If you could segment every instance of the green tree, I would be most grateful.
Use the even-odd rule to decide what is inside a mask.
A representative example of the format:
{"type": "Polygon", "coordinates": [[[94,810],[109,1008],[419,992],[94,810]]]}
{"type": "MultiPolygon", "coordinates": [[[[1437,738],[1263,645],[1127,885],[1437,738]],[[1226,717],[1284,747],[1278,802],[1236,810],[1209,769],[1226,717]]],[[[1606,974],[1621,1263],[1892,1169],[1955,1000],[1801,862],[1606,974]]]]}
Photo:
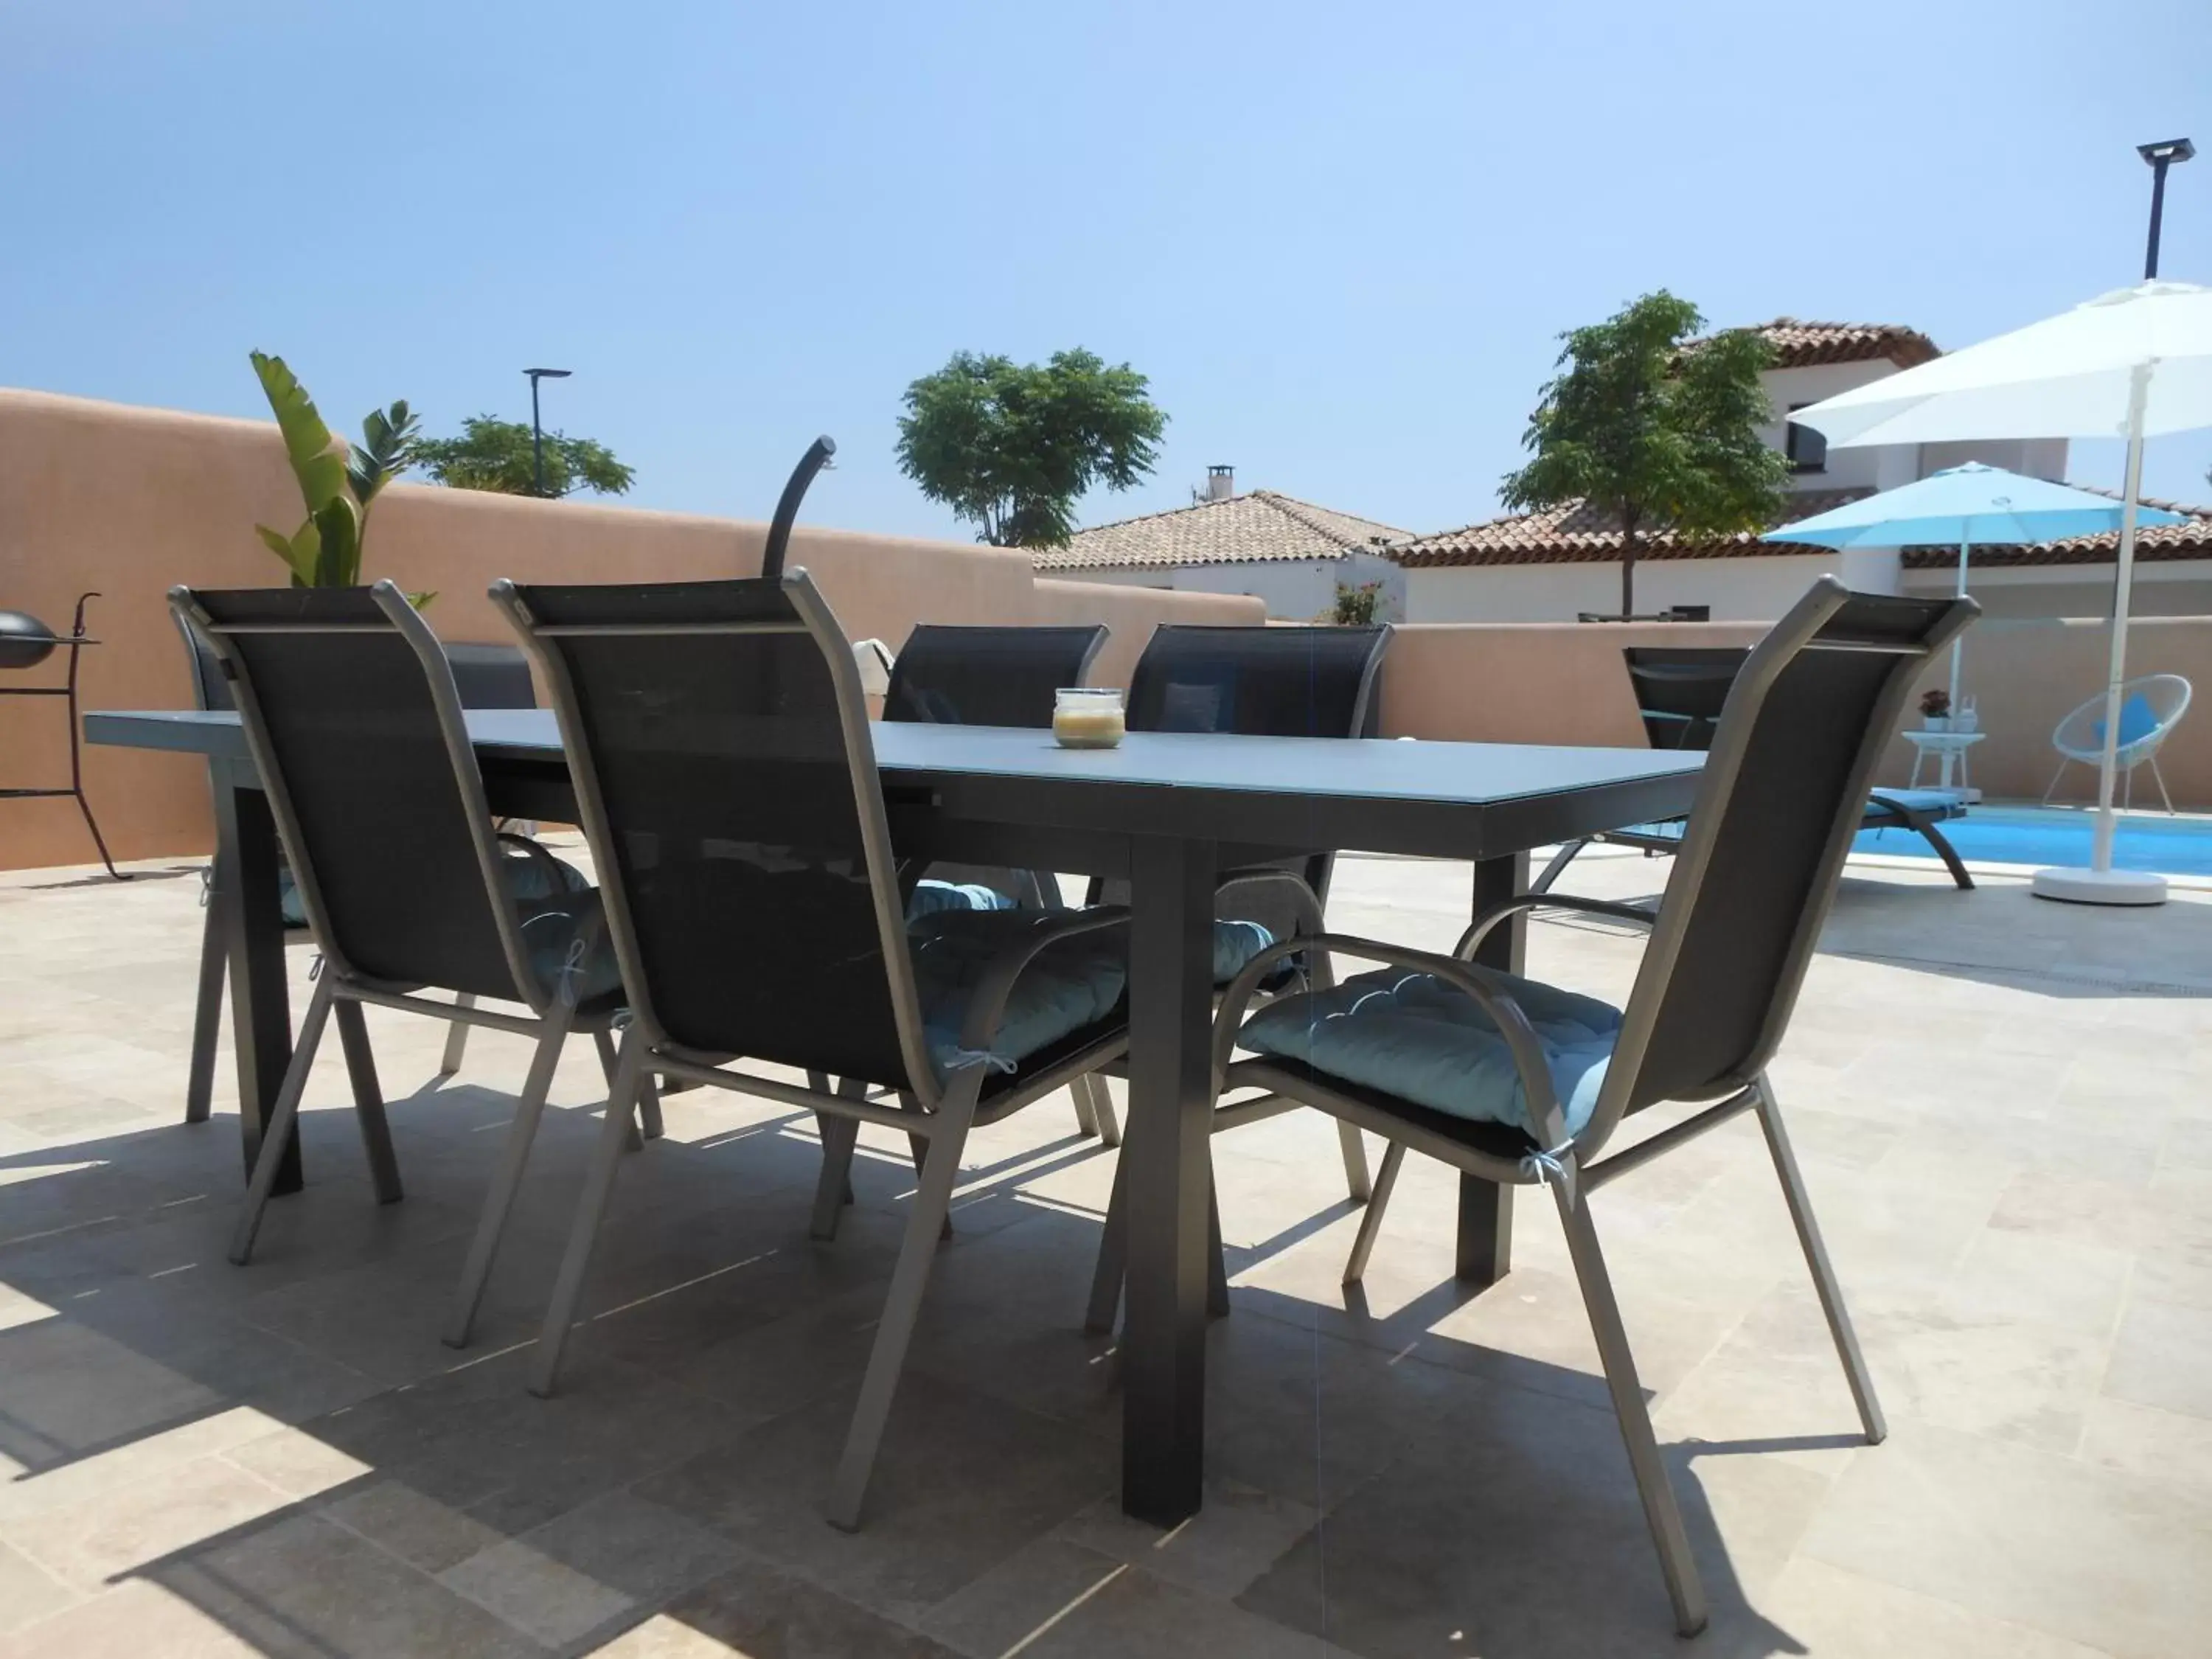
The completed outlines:
{"type": "Polygon", "coordinates": [[[948,504],[957,517],[978,526],[978,540],[997,546],[1042,549],[1066,546],[1072,534],[1073,504],[1094,483],[1125,490],[1152,472],[1167,416],[1148,399],[1148,380],[1126,364],[1110,368],[1094,354],[1079,349],[1055,353],[1045,365],[1018,365],[1006,356],[957,352],[941,370],[913,381],[903,394],[897,453],[902,469],[930,499],[948,504]]]}
{"type": "MultiPolygon", "coordinates": [[[[482,415],[466,419],[461,436],[420,441],[414,446],[413,458],[435,483],[451,487],[524,495],[538,495],[532,425],[482,415]]],[[[618,461],[611,451],[597,441],[547,430],[543,435],[544,495],[556,499],[583,489],[605,495],[626,494],[634,481],[634,469],[618,461]]]]}
{"type": "Polygon", "coordinates": [[[1779,512],[1787,461],[1761,440],[1758,428],[1771,416],[1759,376],[1771,363],[1771,349],[1759,334],[1738,329],[1697,340],[1705,321],[1695,307],[1663,289],[1644,296],[1603,323],[1571,331],[1522,441],[1533,459],[1503,481],[1500,497],[1511,509],[1540,511],[1579,500],[1618,515],[1622,527],[1622,615],[1633,615],[1633,577],[1638,537],[1647,527],[1662,526],[1696,537],[1764,530],[1779,512]]]}

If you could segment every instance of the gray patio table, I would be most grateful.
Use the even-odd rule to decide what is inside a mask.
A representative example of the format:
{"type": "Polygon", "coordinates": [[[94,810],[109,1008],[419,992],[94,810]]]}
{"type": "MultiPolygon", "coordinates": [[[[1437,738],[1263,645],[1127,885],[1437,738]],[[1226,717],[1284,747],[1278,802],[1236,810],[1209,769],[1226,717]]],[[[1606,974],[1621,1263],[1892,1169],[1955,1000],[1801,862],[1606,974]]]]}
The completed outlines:
{"type": "MultiPolygon", "coordinates": [[[[1202,1495],[1210,1146],[1211,929],[1216,877],[1222,870],[1322,851],[1368,851],[1472,861],[1474,909],[1522,890],[1529,848],[1687,812],[1702,754],[1590,748],[1132,732],[1118,750],[1062,750],[1037,731],[884,722],[872,732],[895,843],[902,855],[1125,878],[1130,883],[1129,1237],[1121,1374],[1125,1391],[1122,1507],[1137,1518],[1171,1526],[1198,1510],[1202,1495]]],[[[90,742],[207,756],[216,775],[219,838],[214,902],[229,905],[243,1136],[249,1168],[289,1054],[290,1035],[277,908],[275,832],[233,713],[118,711],[84,717],[90,742]]],[[[550,710],[489,710],[467,714],[493,811],[563,823],[576,817],[566,764],[550,710]]],[[[1462,1182],[1457,1262],[1462,1278],[1491,1284],[1510,1268],[1510,1190],[1468,1177],[1462,1182]]],[[[1520,965],[1519,925],[1493,933],[1483,959],[1502,969],[1520,965]]],[[[298,1185],[295,1143],[285,1186],[298,1185]]]]}

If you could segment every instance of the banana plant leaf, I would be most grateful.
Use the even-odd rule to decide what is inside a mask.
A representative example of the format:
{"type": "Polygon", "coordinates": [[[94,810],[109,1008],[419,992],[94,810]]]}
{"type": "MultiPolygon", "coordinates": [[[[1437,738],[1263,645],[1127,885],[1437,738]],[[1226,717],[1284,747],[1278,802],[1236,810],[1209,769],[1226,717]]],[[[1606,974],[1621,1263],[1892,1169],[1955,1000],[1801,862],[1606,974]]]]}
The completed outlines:
{"type": "Polygon", "coordinates": [[[289,460],[311,516],[323,511],[336,497],[349,491],[347,446],[327,428],[309,396],[282,359],[256,351],[250,358],[278,425],[289,460]]]}

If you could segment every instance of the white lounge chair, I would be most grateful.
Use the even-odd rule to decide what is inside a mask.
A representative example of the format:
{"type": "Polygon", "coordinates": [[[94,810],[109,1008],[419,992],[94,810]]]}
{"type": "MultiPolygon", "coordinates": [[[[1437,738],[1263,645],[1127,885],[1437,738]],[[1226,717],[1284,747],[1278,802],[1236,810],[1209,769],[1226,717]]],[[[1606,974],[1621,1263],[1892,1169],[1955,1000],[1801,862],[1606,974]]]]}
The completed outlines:
{"type": "MultiPolygon", "coordinates": [[[[2122,689],[2116,765],[2125,778],[2123,806],[2131,806],[2133,770],[2142,764],[2149,765],[2168,813],[2175,811],[2156,763],[2156,752],[2186,712],[2191,698],[2191,683],[2178,674],[2155,674],[2126,681],[2122,689]]],[[[2054,729],[2052,742],[2063,758],[2043,800],[2049,805],[2069,765],[2076,762],[2095,768],[2101,764],[2105,737],[2104,723],[2105,696],[2100,694],[2071,711],[2054,729]]]]}

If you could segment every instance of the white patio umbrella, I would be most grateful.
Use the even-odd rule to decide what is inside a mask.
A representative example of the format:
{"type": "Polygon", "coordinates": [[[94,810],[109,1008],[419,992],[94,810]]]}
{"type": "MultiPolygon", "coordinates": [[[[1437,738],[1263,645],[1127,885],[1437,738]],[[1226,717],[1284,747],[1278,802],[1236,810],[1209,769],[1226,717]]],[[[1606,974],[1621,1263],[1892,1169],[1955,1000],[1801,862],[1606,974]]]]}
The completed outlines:
{"type": "Polygon", "coordinates": [[[2087,902],[2140,904],[2162,902],[2166,883],[2154,874],[2112,869],[2115,775],[2144,438],[2212,426],[2212,288],[2152,280],[2083,303],[2073,310],[1792,412],[1791,420],[1818,430],[1835,447],[2045,437],[2123,437],[2128,444],[2094,854],[2091,869],[2039,871],[2033,889],[2040,896],[2087,902]]]}

